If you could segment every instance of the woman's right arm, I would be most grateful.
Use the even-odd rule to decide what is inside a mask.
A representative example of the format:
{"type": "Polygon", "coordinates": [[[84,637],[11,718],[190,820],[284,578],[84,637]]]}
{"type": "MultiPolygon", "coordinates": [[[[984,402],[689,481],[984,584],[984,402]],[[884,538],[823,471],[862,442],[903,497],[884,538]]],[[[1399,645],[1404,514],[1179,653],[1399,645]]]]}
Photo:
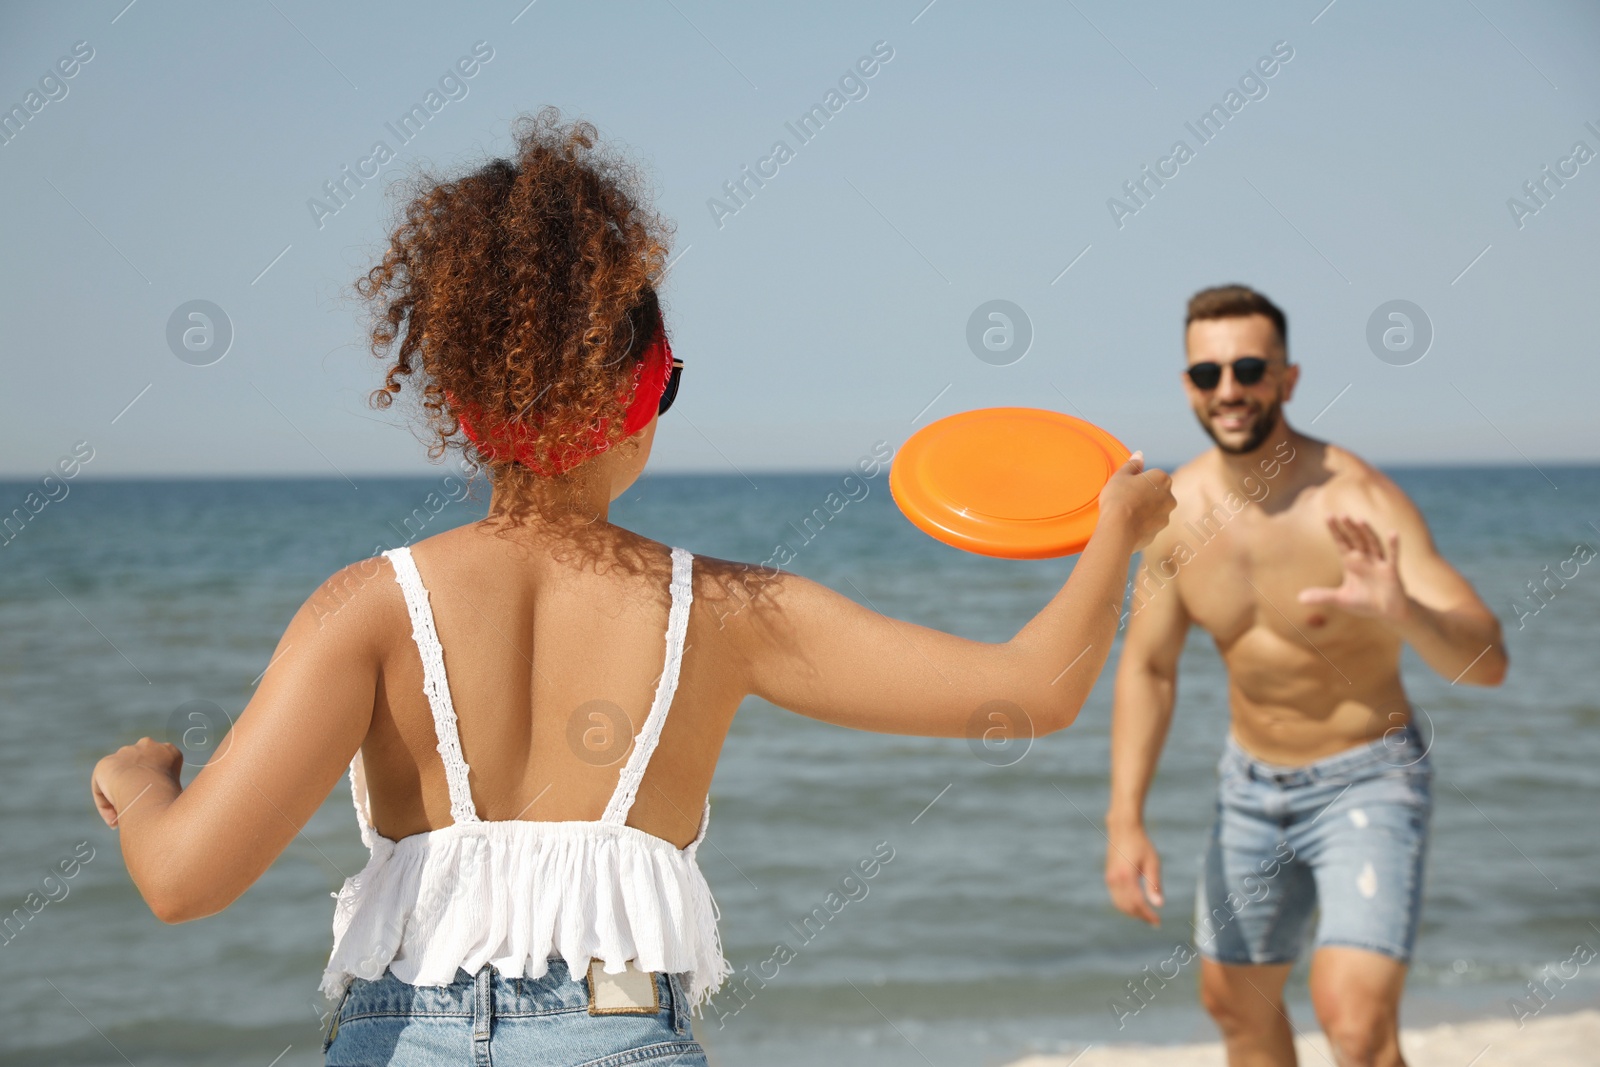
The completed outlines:
{"type": "Polygon", "coordinates": [[[1051,733],[1072,724],[1107,658],[1118,625],[1130,558],[1162,528],[1173,506],[1169,477],[1162,471],[1144,471],[1138,455],[1114,475],[1101,494],[1099,525],[1064,586],[1043,610],[1006,643],[977,642],[885,616],[821,585],[784,572],[768,573],[729,596],[739,609],[722,612],[724,626],[743,662],[746,690],[798,713],[846,727],[880,732],[937,736],[963,736],[984,720],[979,708],[998,700],[1022,709],[1035,734],[1051,733]]]}

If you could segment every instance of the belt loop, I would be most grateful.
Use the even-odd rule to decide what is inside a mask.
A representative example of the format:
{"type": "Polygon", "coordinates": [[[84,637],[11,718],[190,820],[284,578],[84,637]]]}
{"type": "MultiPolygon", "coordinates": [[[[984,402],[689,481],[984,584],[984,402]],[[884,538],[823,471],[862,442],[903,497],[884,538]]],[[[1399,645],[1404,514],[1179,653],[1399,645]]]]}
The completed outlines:
{"type": "Polygon", "coordinates": [[[480,1065],[490,1065],[489,1048],[493,1018],[492,987],[492,965],[487,963],[476,973],[474,992],[474,1022],[473,1029],[474,1063],[480,1065]]]}
{"type": "Polygon", "coordinates": [[[675,973],[668,973],[661,976],[665,981],[669,995],[667,1002],[670,1006],[671,1022],[675,1032],[680,1037],[689,1038],[691,1033],[690,1010],[687,1001],[687,996],[681,985],[679,976],[675,973]]]}
{"type": "Polygon", "coordinates": [[[340,996],[331,1014],[330,1020],[323,1041],[323,1051],[325,1055],[337,1037],[343,1008],[350,995],[350,986],[348,985],[340,996]]]}

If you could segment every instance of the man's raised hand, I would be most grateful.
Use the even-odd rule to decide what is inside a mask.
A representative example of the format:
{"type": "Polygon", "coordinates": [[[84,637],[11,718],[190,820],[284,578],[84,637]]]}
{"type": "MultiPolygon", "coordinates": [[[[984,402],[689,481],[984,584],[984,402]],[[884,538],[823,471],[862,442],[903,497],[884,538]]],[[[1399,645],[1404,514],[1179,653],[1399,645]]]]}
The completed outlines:
{"type": "Polygon", "coordinates": [[[1387,546],[1369,522],[1342,515],[1329,517],[1327,523],[1340,552],[1344,572],[1342,583],[1337,587],[1313,587],[1302,590],[1297,597],[1301,604],[1329,606],[1363,617],[1397,620],[1404,615],[1408,598],[1399,576],[1399,533],[1388,534],[1387,546]]]}

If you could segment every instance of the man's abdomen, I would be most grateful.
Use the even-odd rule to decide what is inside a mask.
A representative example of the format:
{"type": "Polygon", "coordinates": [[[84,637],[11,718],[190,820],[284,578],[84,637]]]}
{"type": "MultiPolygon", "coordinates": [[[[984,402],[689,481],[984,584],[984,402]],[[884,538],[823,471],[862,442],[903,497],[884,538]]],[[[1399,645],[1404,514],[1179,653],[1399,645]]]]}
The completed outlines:
{"type": "Polygon", "coordinates": [[[1241,746],[1259,759],[1292,766],[1312,762],[1381,738],[1411,720],[1410,708],[1399,674],[1399,642],[1364,627],[1344,627],[1317,638],[1303,632],[1287,637],[1272,629],[1257,626],[1222,652],[1230,676],[1231,730],[1241,746]]]}

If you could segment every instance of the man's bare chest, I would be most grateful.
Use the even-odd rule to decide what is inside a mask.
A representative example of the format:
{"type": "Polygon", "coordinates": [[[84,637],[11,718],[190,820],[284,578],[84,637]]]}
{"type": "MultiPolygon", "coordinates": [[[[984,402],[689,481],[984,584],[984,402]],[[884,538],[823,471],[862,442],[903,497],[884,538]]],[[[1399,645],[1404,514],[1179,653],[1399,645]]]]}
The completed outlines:
{"type": "Polygon", "coordinates": [[[1339,626],[1327,610],[1299,604],[1299,591],[1312,586],[1338,586],[1343,576],[1338,551],[1326,527],[1323,507],[1312,494],[1275,509],[1248,500],[1236,508],[1237,499],[1209,495],[1174,516],[1174,546],[1165,570],[1172,574],[1189,617],[1226,645],[1258,625],[1300,641],[1339,626]]]}

